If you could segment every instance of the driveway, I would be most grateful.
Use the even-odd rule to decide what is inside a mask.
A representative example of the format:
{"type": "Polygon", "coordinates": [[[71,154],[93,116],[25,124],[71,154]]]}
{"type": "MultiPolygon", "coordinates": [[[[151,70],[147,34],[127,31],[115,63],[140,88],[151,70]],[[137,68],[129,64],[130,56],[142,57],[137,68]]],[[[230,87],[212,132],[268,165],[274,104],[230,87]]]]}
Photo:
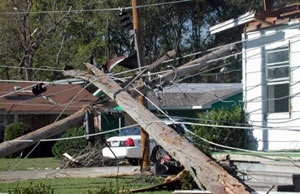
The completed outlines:
{"type": "Polygon", "coordinates": [[[82,168],[78,168],[56,169],[35,170],[21,171],[4,171],[0,172],[0,182],[12,181],[25,180],[30,180],[48,178],[87,178],[106,177],[110,177],[120,175],[129,175],[140,174],[140,167],[138,166],[111,166],[107,167],[102,167],[82,168]]]}

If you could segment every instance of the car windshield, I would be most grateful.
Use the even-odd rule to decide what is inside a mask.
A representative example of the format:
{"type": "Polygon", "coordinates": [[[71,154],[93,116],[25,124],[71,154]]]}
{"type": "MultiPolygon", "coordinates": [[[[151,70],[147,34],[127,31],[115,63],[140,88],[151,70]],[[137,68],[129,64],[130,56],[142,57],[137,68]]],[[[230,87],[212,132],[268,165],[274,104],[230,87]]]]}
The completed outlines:
{"type": "Polygon", "coordinates": [[[135,135],[140,135],[140,128],[138,127],[132,127],[128,128],[125,128],[120,130],[119,136],[135,135]]]}

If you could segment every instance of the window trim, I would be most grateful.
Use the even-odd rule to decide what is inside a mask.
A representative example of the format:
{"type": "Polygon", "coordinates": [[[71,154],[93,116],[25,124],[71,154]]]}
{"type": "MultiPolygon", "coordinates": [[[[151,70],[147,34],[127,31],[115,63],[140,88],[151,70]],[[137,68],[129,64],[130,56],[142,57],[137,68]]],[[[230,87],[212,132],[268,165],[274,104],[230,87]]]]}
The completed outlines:
{"type": "Polygon", "coordinates": [[[290,90],[290,81],[291,77],[290,64],[290,48],[289,44],[284,46],[276,47],[274,48],[265,50],[265,71],[266,89],[267,105],[267,112],[268,114],[279,113],[285,113],[290,111],[291,104],[290,95],[291,91],[290,90]],[[288,84],[289,88],[287,97],[286,97],[288,101],[288,104],[287,111],[275,111],[275,106],[276,100],[280,100],[282,98],[278,98],[278,99],[274,97],[274,93],[272,98],[270,98],[268,89],[270,85],[271,86],[281,85],[282,84],[288,84]],[[268,55],[269,53],[273,53],[280,52],[281,51],[288,51],[287,54],[288,61],[284,60],[285,61],[278,61],[270,63],[267,63],[268,59],[268,55]],[[287,67],[288,69],[288,76],[284,77],[274,78],[268,78],[268,73],[270,69],[281,68],[283,67],[287,67]],[[274,105],[273,103],[272,111],[269,110],[271,110],[269,102],[273,101],[274,105]]]}

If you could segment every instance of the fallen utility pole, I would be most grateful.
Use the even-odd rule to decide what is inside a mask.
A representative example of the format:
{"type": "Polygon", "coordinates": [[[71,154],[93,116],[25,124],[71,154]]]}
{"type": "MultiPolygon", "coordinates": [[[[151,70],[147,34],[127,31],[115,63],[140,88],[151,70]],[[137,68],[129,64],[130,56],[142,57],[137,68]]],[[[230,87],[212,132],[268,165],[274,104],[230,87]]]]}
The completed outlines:
{"type": "Polygon", "coordinates": [[[175,79],[179,79],[193,73],[201,71],[203,68],[207,68],[209,64],[209,61],[226,56],[231,55],[234,50],[236,49],[235,45],[229,45],[220,48],[208,54],[196,59],[178,67],[176,70],[168,72],[164,74],[162,74],[159,80],[157,79],[149,83],[149,85],[155,85],[159,83],[157,82],[162,82],[166,83],[170,82],[175,79]]]}
{"type": "Polygon", "coordinates": [[[173,157],[186,167],[186,169],[190,169],[195,176],[205,188],[215,194],[250,194],[246,187],[210,158],[203,153],[197,148],[191,144],[163,122],[126,92],[115,82],[96,67],[88,63],[86,63],[87,68],[95,74],[93,75],[83,71],[78,71],[72,70],[64,72],[65,75],[77,77],[90,82],[103,91],[106,95],[115,100],[117,104],[121,106],[126,113],[133,119],[159,144],[173,157]]]}
{"type": "Polygon", "coordinates": [[[85,110],[81,110],[63,119],[46,126],[34,131],[10,141],[6,141],[0,144],[0,158],[1,158],[22,150],[26,148],[35,144],[39,143],[41,139],[45,139],[60,134],[64,132],[68,129],[79,125],[83,123],[85,114],[85,110]]]}

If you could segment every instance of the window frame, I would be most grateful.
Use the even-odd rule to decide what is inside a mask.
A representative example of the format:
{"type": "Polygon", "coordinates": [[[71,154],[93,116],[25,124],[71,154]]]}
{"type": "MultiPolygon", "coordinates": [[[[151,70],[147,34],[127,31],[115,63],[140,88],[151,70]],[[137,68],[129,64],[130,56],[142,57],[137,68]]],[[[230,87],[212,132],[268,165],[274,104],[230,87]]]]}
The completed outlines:
{"type": "Polygon", "coordinates": [[[265,50],[265,71],[266,85],[267,107],[267,112],[270,113],[280,113],[289,112],[290,110],[290,81],[291,77],[290,66],[290,48],[288,44],[287,46],[283,46],[265,50]],[[288,85],[288,89],[285,95],[279,96],[281,97],[277,97],[275,96],[279,93],[276,93],[275,87],[281,85],[288,85]],[[282,51],[287,51],[285,56],[283,55],[284,59],[281,61],[277,59],[277,61],[271,60],[268,57],[273,54],[282,51]],[[281,73],[285,71],[279,70],[282,75],[283,76],[275,76],[274,77],[275,73],[274,71],[272,77],[270,75],[270,70],[275,71],[277,71],[274,69],[278,69],[280,68],[287,68],[287,72],[287,76],[285,76],[286,73],[281,73]],[[288,102],[286,106],[281,108],[276,106],[280,105],[278,103],[282,104],[286,104],[286,102],[281,102],[286,98],[288,102]],[[272,94],[270,94],[271,90],[270,91],[270,87],[274,87],[272,94]]]}

